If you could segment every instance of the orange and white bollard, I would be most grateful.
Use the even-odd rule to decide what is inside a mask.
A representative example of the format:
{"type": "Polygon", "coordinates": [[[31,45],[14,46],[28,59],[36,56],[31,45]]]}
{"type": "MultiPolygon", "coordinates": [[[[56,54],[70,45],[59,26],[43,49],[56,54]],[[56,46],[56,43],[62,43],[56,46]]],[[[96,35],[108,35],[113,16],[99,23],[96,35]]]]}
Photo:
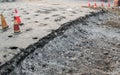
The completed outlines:
{"type": "Polygon", "coordinates": [[[3,30],[7,30],[9,26],[8,26],[6,21],[2,13],[1,16],[1,25],[3,30]]]}

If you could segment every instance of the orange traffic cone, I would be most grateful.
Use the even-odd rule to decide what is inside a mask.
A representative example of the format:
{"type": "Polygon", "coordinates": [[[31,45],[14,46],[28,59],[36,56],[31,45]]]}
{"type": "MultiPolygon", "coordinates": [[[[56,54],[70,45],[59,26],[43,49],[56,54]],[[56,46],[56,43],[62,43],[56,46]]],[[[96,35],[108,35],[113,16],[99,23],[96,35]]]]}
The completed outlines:
{"type": "Polygon", "coordinates": [[[110,8],[110,3],[108,3],[108,7],[110,8]]]}
{"type": "Polygon", "coordinates": [[[101,0],[101,7],[104,7],[104,0],[101,0]]]}
{"type": "Polygon", "coordinates": [[[96,9],[97,8],[97,4],[95,2],[94,4],[94,8],[96,9]]]}
{"type": "Polygon", "coordinates": [[[90,7],[91,6],[89,1],[88,3],[88,7],[90,7]]]}
{"type": "Polygon", "coordinates": [[[110,2],[112,1],[108,0],[108,8],[110,8],[110,2]]]}
{"type": "Polygon", "coordinates": [[[90,7],[91,6],[90,1],[91,0],[88,0],[88,7],[90,7]]]}
{"type": "Polygon", "coordinates": [[[19,25],[16,19],[16,17],[14,17],[14,33],[19,33],[20,31],[19,25]]]}
{"type": "Polygon", "coordinates": [[[15,16],[17,21],[19,25],[25,25],[21,22],[20,15],[19,17],[18,12],[16,8],[15,10],[15,16]]]}
{"type": "Polygon", "coordinates": [[[3,30],[7,30],[9,26],[8,26],[4,17],[2,13],[1,15],[1,25],[3,30]]]}

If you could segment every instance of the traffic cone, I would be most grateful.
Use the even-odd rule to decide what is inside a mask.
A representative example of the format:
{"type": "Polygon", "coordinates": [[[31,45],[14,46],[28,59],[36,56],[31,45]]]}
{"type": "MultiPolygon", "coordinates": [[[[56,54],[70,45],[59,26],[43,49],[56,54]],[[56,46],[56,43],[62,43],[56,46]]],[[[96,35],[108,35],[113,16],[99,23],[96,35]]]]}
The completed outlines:
{"type": "Polygon", "coordinates": [[[104,0],[101,0],[101,7],[104,7],[104,0]]]}
{"type": "Polygon", "coordinates": [[[14,33],[20,33],[20,30],[19,25],[17,21],[16,17],[14,17],[14,33]]]}
{"type": "Polygon", "coordinates": [[[1,15],[1,25],[3,30],[7,30],[9,26],[8,26],[4,17],[2,13],[1,15]]]}
{"type": "Polygon", "coordinates": [[[19,25],[25,25],[21,22],[20,15],[19,17],[18,12],[16,8],[15,10],[15,16],[17,21],[19,25]]]}
{"type": "Polygon", "coordinates": [[[91,5],[89,1],[88,3],[88,7],[92,6],[91,5]]]}
{"type": "Polygon", "coordinates": [[[108,0],[108,7],[110,7],[110,0],[108,0]]]}
{"type": "Polygon", "coordinates": [[[94,4],[94,8],[96,9],[97,8],[97,4],[95,2],[94,4]]]}
{"type": "Polygon", "coordinates": [[[108,7],[110,8],[110,3],[108,3],[108,7]]]}

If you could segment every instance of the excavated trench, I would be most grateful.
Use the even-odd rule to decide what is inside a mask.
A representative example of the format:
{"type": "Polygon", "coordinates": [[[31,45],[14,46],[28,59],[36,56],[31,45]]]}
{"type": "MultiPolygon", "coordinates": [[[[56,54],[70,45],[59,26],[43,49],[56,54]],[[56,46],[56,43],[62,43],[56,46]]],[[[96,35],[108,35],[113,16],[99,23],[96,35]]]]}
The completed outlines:
{"type": "Polygon", "coordinates": [[[93,12],[89,15],[84,16],[86,17],[81,17],[73,21],[64,24],[58,29],[52,32],[52,33],[41,39],[36,43],[32,45],[31,45],[16,56],[10,61],[0,67],[0,71],[1,75],[119,75],[120,73],[120,32],[119,28],[112,24],[119,24],[116,26],[120,25],[119,21],[119,17],[106,11],[100,10],[102,11],[97,12],[93,12]]]}

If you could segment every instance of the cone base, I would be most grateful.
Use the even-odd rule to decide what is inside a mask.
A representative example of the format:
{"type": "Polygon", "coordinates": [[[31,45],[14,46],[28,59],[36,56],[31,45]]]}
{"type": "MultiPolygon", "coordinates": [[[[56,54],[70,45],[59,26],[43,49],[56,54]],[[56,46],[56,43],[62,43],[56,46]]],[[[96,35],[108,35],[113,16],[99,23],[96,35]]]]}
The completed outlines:
{"type": "Polygon", "coordinates": [[[13,32],[15,33],[20,33],[20,30],[16,31],[13,32]]]}
{"type": "Polygon", "coordinates": [[[8,30],[9,26],[7,26],[1,29],[4,31],[8,30]]]}
{"type": "Polygon", "coordinates": [[[23,23],[18,24],[21,26],[25,24],[23,23]]]}
{"type": "Polygon", "coordinates": [[[98,8],[96,7],[98,6],[94,6],[94,9],[98,8]]]}
{"type": "Polygon", "coordinates": [[[21,32],[17,32],[15,33],[14,31],[14,35],[18,35],[22,33],[21,32]]]}

